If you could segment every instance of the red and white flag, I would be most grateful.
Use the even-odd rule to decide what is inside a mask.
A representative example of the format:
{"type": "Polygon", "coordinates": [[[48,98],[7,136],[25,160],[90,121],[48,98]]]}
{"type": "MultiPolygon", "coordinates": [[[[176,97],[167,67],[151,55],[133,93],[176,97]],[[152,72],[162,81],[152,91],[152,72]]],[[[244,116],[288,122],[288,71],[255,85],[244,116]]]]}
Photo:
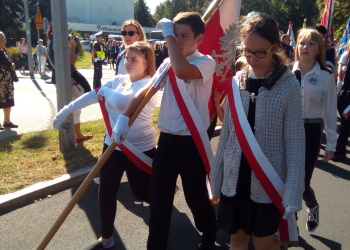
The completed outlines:
{"type": "MultiPolygon", "coordinates": [[[[206,28],[203,42],[199,45],[198,50],[203,54],[212,56],[216,62],[216,66],[214,76],[213,87],[222,90],[224,89],[223,82],[232,76],[231,67],[232,69],[232,63],[236,55],[236,44],[239,38],[238,35],[238,24],[235,25],[239,20],[241,4],[241,0],[217,0],[212,2],[203,16],[203,19],[206,20],[206,28]],[[213,8],[215,9],[213,13],[213,8]]],[[[209,100],[209,110],[211,118],[215,111],[215,107],[212,99],[209,100]]]]}
{"type": "Polygon", "coordinates": [[[326,47],[328,48],[332,46],[333,46],[333,18],[334,4],[334,0],[325,0],[325,7],[324,11],[320,24],[326,27],[327,31],[326,38],[326,47]]]}

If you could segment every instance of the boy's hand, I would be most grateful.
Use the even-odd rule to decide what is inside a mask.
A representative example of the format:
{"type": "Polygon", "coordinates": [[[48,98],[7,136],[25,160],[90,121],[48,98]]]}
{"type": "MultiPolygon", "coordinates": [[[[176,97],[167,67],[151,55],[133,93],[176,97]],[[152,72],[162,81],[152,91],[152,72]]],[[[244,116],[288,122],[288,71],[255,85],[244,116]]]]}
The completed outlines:
{"type": "Polygon", "coordinates": [[[157,23],[156,28],[157,29],[162,29],[162,33],[164,37],[165,38],[170,35],[175,37],[174,30],[174,25],[172,21],[166,18],[163,18],[157,23]]]}

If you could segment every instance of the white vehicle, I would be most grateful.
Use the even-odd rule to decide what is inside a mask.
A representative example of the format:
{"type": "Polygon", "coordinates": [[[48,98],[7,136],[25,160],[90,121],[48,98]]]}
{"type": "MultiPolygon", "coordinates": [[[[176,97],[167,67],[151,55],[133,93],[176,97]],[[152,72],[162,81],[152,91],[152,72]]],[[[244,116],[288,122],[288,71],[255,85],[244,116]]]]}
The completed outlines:
{"type": "Polygon", "coordinates": [[[108,40],[111,39],[119,41],[122,41],[123,40],[123,36],[121,35],[115,34],[112,34],[108,35],[108,40]]]}

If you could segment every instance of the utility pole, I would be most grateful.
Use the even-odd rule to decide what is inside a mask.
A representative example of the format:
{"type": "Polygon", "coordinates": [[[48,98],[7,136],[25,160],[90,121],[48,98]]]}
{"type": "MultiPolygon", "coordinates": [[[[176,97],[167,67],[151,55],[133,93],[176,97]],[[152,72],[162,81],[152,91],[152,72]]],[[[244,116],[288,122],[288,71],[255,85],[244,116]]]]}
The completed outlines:
{"type": "Polygon", "coordinates": [[[33,80],[34,76],[33,68],[32,49],[31,37],[30,26],[29,15],[28,0],[24,0],[23,2],[24,4],[25,16],[26,30],[26,34],[28,50],[28,64],[30,76],[33,80]]]}
{"type": "MultiPolygon", "coordinates": [[[[53,29],[54,55],[56,79],[57,99],[57,107],[59,111],[64,105],[70,103],[72,99],[71,90],[71,84],[69,56],[70,55],[68,47],[68,26],[67,21],[66,0],[51,0],[52,26],[53,29]]],[[[73,116],[69,115],[65,121],[61,126],[59,130],[59,144],[61,152],[67,152],[73,149],[75,145],[74,138],[73,116]]]]}

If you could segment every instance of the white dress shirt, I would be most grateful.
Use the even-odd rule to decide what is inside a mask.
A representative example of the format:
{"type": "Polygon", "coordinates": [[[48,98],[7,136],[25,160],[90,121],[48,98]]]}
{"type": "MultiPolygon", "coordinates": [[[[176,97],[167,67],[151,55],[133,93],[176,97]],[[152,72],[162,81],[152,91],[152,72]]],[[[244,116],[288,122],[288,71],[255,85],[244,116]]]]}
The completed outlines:
{"type": "MultiPolygon", "coordinates": [[[[212,89],[213,75],[215,68],[215,62],[213,58],[207,55],[203,55],[197,51],[186,58],[190,62],[188,63],[195,65],[200,71],[203,79],[190,79],[185,81],[176,77],[177,84],[185,84],[189,94],[193,101],[202,119],[204,125],[207,129],[210,125],[210,121],[208,104],[212,89]]],[[[164,90],[158,119],[158,128],[163,132],[178,135],[191,135],[189,130],[182,116],[174,95],[169,78],[168,76],[163,86],[164,90]]],[[[159,68],[153,78],[156,79],[170,61],[168,57],[159,68]]]]}
{"type": "MultiPolygon", "coordinates": [[[[315,66],[308,72],[304,75],[301,75],[301,89],[302,93],[303,115],[304,119],[322,118],[324,122],[324,128],[326,135],[327,142],[326,149],[331,151],[335,149],[337,137],[336,128],[337,116],[336,101],[336,86],[333,73],[329,73],[328,71],[321,69],[318,62],[316,62],[315,66]]],[[[299,66],[299,62],[296,62],[293,68],[293,72],[298,69],[300,70],[299,66]]]]}

